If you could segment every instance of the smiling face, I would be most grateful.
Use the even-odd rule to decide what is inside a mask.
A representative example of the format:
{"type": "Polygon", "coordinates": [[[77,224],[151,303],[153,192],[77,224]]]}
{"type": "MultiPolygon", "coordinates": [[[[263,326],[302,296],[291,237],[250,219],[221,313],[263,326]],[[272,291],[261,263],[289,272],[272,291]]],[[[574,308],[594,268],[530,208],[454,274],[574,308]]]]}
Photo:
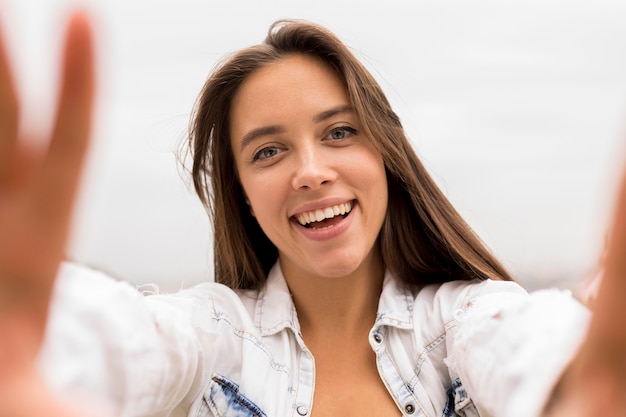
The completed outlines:
{"type": "Polygon", "coordinates": [[[292,55],[261,68],[248,77],[241,86],[232,103],[230,118],[231,143],[240,180],[253,214],[264,232],[277,248],[285,277],[295,273],[301,276],[342,277],[381,262],[377,238],[387,211],[387,186],[385,169],[381,155],[362,132],[359,121],[350,104],[345,86],[326,64],[315,58],[303,55],[292,55]]]}

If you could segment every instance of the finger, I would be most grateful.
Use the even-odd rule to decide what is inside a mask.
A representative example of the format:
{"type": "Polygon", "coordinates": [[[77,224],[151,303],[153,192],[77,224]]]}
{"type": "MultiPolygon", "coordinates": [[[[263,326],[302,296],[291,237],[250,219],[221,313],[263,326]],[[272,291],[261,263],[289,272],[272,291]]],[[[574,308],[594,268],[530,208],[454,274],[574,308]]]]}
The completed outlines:
{"type": "Polygon", "coordinates": [[[624,175],[617,195],[616,206],[613,224],[609,234],[608,247],[605,262],[604,275],[602,279],[596,300],[594,304],[594,313],[591,326],[592,335],[597,339],[609,341],[613,343],[617,342],[619,346],[626,347],[626,214],[626,175],[624,175]]]}
{"type": "Polygon", "coordinates": [[[45,222],[55,230],[59,231],[67,229],[85,155],[88,146],[92,117],[94,94],[94,56],[90,23],[84,13],[76,13],[70,21],[65,46],[60,95],[57,114],[49,147],[38,183],[34,190],[35,206],[43,217],[45,222]]]}
{"type": "MultiPolygon", "coordinates": [[[[0,379],[0,416],[21,417],[28,417],[44,415],[48,417],[85,417],[91,415],[81,410],[64,404],[59,397],[58,393],[53,392],[44,379],[31,363],[31,366],[23,368],[20,373],[13,375],[0,375],[0,377],[5,377],[5,380],[0,379]]],[[[73,401],[78,401],[74,397],[73,401]]]]}
{"type": "Polygon", "coordinates": [[[0,35],[0,185],[10,176],[9,167],[15,148],[17,139],[18,117],[18,106],[16,93],[8,59],[8,54],[2,37],[0,35]]]}

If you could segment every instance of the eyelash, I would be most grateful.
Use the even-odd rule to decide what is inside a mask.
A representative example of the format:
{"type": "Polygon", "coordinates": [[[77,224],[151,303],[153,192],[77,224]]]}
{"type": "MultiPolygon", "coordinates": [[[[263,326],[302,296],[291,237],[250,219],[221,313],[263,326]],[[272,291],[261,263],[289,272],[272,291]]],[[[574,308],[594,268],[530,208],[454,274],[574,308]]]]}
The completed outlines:
{"type": "MultiPolygon", "coordinates": [[[[351,136],[358,134],[357,130],[349,126],[341,126],[333,129],[323,138],[332,141],[342,141],[347,139],[351,136]],[[347,136],[340,138],[332,138],[332,135],[338,132],[343,132],[347,134],[347,136]]],[[[283,150],[276,146],[268,146],[261,149],[253,155],[252,162],[262,161],[273,157],[283,150]],[[267,156],[268,155],[263,156],[264,152],[265,153],[269,151],[275,151],[275,153],[271,155],[267,156]]]]}

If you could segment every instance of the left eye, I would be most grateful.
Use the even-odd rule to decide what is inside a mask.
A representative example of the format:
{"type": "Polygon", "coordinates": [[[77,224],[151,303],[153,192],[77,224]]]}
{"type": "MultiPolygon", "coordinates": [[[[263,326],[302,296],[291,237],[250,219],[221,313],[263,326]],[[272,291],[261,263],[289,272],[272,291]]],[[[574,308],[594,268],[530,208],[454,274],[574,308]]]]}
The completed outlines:
{"type": "Polygon", "coordinates": [[[346,139],[353,135],[356,135],[357,131],[353,128],[348,126],[338,127],[333,129],[326,137],[327,139],[336,140],[341,140],[346,139]]]}

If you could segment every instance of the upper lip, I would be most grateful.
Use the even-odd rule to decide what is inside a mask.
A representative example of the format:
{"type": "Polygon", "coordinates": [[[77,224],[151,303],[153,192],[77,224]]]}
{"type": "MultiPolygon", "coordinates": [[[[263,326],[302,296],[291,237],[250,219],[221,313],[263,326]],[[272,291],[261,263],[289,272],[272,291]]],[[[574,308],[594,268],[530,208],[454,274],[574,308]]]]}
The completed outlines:
{"type": "Polygon", "coordinates": [[[300,206],[289,216],[291,217],[295,217],[303,213],[325,208],[340,204],[347,203],[354,200],[349,198],[328,198],[321,200],[307,203],[300,206]]]}

